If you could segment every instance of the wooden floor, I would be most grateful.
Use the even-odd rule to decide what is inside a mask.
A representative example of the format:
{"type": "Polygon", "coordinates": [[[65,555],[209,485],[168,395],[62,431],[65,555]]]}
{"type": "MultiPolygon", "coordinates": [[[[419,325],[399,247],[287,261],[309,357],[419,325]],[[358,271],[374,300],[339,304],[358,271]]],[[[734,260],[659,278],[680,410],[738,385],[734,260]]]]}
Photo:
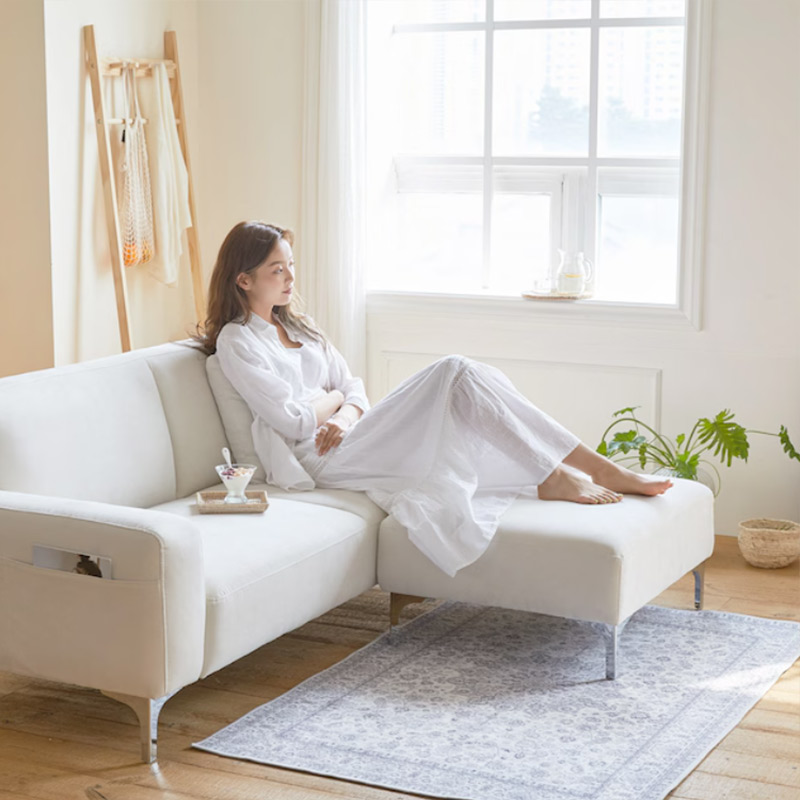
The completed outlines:
{"type": "MultiPolygon", "coordinates": [[[[371,641],[384,630],[388,616],[388,597],[373,590],[186,688],[169,700],[162,711],[159,729],[159,763],[150,766],[139,762],[138,728],[133,711],[93,690],[0,673],[0,800],[91,798],[97,800],[213,799],[221,800],[332,800],[336,797],[357,800],[389,800],[413,796],[226,758],[193,749],[191,745],[371,641]]],[[[793,666],[669,797],[696,800],[798,800],[800,796],[800,661],[793,666]]],[[[735,537],[718,537],[716,550],[706,573],[706,608],[796,621],[800,615],[800,570],[798,563],[778,571],[751,568],[739,555],[735,537]]],[[[690,574],[654,601],[666,606],[691,607],[693,582],[690,574]]],[[[408,607],[404,619],[425,611],[431,604],[408,607]]]]}

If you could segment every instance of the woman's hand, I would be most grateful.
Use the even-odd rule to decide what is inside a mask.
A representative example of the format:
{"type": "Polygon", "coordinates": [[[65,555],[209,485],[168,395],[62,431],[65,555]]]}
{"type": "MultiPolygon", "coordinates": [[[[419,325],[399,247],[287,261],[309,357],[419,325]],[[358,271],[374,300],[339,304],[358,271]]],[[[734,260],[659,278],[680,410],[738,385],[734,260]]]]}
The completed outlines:
{"type": "Polygon", "coordinates": [[[334,415],[318,428],[315,439],[315,443],[319,455],[323,455],[328,452],[331,448],[336,447],[340,444],[343,439],[348,426],[346,421],[334,415]]]}

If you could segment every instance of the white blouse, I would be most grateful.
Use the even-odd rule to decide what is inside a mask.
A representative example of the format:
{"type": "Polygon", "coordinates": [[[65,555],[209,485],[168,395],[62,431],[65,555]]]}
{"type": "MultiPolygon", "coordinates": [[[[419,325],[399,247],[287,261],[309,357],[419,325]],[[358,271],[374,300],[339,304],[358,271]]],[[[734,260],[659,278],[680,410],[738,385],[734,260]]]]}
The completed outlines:
{"type": "Polygon", "coordinates": [[[319,457],[314,440],[318,426],[312,401],[337,388],[344,394],[344,402],[356,405],[365,412],[371,407],[361,378],[352,376],[343,355],[329,342],[327,352],[321,344],[304,333],[291,334],[303,345],[298,348],[286,348],[280,340],[277,327],[253,312],[246,324],[242,318],[229,322],[221,329],[216,343],[218,359],[222,372],[248,405],[254,416],[252,432],[256,451],[267,473],[267,481],[286,488],[314,489],[313,478],[335,448],[319,457]]]}

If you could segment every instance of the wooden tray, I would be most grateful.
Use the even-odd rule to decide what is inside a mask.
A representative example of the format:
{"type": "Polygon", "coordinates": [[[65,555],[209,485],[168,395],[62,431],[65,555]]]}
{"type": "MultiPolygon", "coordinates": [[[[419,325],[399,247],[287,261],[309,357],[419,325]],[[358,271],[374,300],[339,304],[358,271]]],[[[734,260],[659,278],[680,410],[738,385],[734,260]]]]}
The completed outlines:
{"type": "Polygon", "coordinates": [[[224,489],[196,492],[196,500],[199,513],[263,513],[269,506],[266,490],[259,490],[245,491],[245,495],[248,499],[248,503],[228,504],[223,501],[227,493],[224,489]]]}
{"type": "Polygon", "coordinates": [[[528,290],[523,292],[522,291],[522,296],[527,299],[563,300],[568,300],[583,299],[591,297],[592,293],[583,293],[579,294],[571,293],[565,293],[553,291],[549,292],[541,292],[534,290],[528,290]]]}

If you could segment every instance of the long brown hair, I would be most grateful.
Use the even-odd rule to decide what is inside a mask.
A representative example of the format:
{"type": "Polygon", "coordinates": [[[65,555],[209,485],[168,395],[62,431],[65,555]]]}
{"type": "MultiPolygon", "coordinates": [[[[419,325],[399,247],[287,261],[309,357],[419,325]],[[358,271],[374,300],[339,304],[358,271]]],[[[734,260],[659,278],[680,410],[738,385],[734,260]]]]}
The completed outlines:
{"type": "MultiPolygon", "coordinates": [[[[246,293],[235,281],[239,273],[252,273],[267,259],[280,239],[285,239],[290,245],[294,245],[294,234],[292,230],[259,221],[247,221],[236,224],[227,235],[220,248],[209,284],[206,322],[202,325],[198,324],[190,338],[199,344],[201,349],[208,355],[215,353],[217,339],[222,328],[229,322],[242,318],[245,323],[249,321],[252,313],[248,303],[246,293]]],[[[288,305],[273,306],[273,314],[289,332],[304,333],[327,348],[328,342],[326,335],[310,316],[303,312],[303,302],[295,290],[288,305]]]]}

